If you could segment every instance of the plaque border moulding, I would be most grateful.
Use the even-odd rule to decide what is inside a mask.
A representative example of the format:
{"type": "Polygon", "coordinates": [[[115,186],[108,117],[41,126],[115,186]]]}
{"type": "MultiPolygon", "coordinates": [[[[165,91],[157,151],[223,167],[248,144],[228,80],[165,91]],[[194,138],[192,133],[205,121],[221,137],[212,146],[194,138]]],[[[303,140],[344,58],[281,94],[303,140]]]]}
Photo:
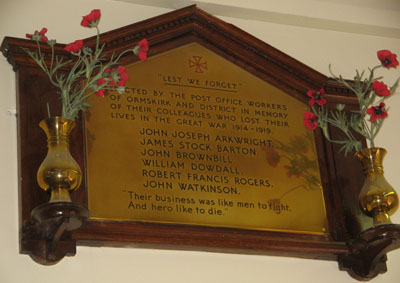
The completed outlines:
{"type": "MultiPolygon", "coordinates": [[[[55,90],[46,76],[24,52],[21,47],[35,48],[35,43],[25,39],[5,37],[0,49],[16,73],[18,122],[19,194],[20,202],[19,226],[20,230],[20,252],[31,255],[39,263],[52,264],[67,256],[75,255],[76,245],[97,246],[127,246],[131,245],[154,248],[164,248],[288,256],[339,261],[339,269],[348,271],[350,275],[359,280],[368,280],[386,271],[386,252],[399,247],[400,227],[395,224],[366,229],[364,225],[370,221],[358,208],[358,195],[364,178],[360,164],[352,157],[346,158],[338,152],[338,147],[324,140],[320,131],[315,131],[315,136],[321,173],[330,234],[322,236],[306,234],[181,225],[87,220],[79,230],[72,232],[65,228],[65,220],[40,225],[30,218],[32,210],[48,200],[48,195],[37,187],[36,172],[46,153],[45,137],[37,125],[47,112],[44,101],[59,102],[51,95],[55,90]]],[[[334,81],[249,34],[199,9],[194,5],[101,34],[101,42],[106,43],[105,54],[125,50],[134,45],[143,37],[147,38],[151,47],[149,57],[194,42],[200,44],[247,71],[307,104],[307,90],[325,87],[332,108],[338,103],[344,103],[352,107],[357,107],[357,98],[334,81]]],[[[85,164],[84,126],[82,118],[78,118],[77,128],[72,137],[71,152],[83,169],[85,164]]],[[[85,182],[72,196],[74,202],[87,205],[87,190],[85,182]]],[[[127,55],[121,59],[124,64],[135,62],[137,57],[127,55]]],[[[85,46],[95,46],[96,38],[92,37],[84,40],[85,46]]],[[[64,44],[57,44],[56,53],[68,56],[63,49],[64,44]]],[[[42,51],[49,54],[50,49],[44,45],[42,51]]],[[[338,134],[331,128],[332,135],[338,134]]]]}

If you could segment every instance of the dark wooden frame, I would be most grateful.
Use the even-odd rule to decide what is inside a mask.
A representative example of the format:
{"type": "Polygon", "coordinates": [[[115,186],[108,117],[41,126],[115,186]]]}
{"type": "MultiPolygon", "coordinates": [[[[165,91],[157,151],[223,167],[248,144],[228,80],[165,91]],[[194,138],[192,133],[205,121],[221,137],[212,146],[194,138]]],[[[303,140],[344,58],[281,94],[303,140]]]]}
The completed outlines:
{"type": "MultiPolygon", "coordinates": [[[[357,279],[366,280],[386,271],[386,252],[398,247],[400,230],[398,225],[387,225],[365,230],[373,222],[359,211],[357,199],[363,180],[362,167],[351,157],[346,158],[338,152],[338,148],[325,140],[319,131],[315,132],[330,233],[328,237],[303,234],[206,227],[183,225],[151,224],[88,220],[79,230],[72,233],[64,233],[50,257],[48,249],[50,232],[43,234],[41,230],[51,231],[45,227],[38,227],[31,219],[31,213],[34,208],[48,201],[48,195],[37,186],[36,172],[47,151],[45,137],[37,123],[47,116],[46,101],[58,103],[54,95],[55,89],[41,70],[23,51],[21,47],[35,49],[35,43],[25,39],[6,37],[0,49],[16,72],[18,125],[20,225],[21,233],[21,253],[28,253],[36,260],[47,265],[56,262],[66,255],[75,255],[75,245],[99,245],[122,246],[133,244],[155,248],[196,249],[226,252],[267,254],[331,260],[339,261],[340,268],[347,271],[357,279]]],[[[191,6],[102,34],[100,40],[106,44],[105,53],[119,52],[136,45],[141,38],[147,38],[151,46],[149,57],[191,42],[197,42],[244,69],[307,104],[307,90],[325,88],[327,99],[333,107],[338,103],[345,103],[348,108],[357,107],[357,99],[345,88],[327,77],[243,31],[208,14],[195,6],[191,6]]],[[[72,136],[71,151],[81,167],[85,168],[84,151],[83,124],[81,118],[72,136]]],[[[81,188],[71,196],[77,204],[87,204],[86,185],[82,184],[81,188]]],[[[63,49],[64,45],[57,44],[56,53],[68,56],[63,49]]],[[[95,37],[84,40],[86,46],[95,46],[95,37]]],[[[122,59],[126,64],[137,60],[135,56],[127,56],[122,59]]],[[[48,55],[50,51],[46,45],[41,48],[48,55]]]]}

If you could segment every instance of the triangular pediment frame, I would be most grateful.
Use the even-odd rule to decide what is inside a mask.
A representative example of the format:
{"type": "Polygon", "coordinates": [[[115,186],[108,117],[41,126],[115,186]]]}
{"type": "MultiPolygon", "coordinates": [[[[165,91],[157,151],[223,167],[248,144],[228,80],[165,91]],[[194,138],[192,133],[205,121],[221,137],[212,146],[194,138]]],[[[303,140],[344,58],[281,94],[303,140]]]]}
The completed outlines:
{"type": "MultiPolygon", "coordinates": [[[[375,265],[366,271],[362,268],[365,256],[348,258],[352,251],[347,243],[359,235],[364,217],[358,209],[357,200],[363,178],[361,167],[351,158],[346,159],[338,152],[338,148],[325,141],[317,130],[315,135],[320,163],[324,167],[321,172],[324,188],[325,203],[329,224],[330,236],[323,236],[265,231],[252,231],[222,228],[175,225],[89,221],[79,230],[64,236],[58,241],[57,252],[61,255],[74,255],[76,242],[83,245],[104,245],[119,246],[135,244],[147,247],[165,247],[225,252],[266,254],[335,260],[339,260],[342,269],[349,269],[353,276],[360,278],[371,278],[384,270],[386,257],[378,251],[373,258],[375,265]]],[[[148,39],[150,46],[150,57],[193,42],[198,43],[291,96],[307,104],[307,90],[325,88],[328,99],[334,107],[337,103],[344,103],[351,107],[357,106],[357,100],[344,88],[331,79],[242,30],[211,15],[194,6],[181,9],[111,31],[101,34],[101,41],[106,44],[105,52],[110,55],[134,47],[143,37],[148,39]]],[[[21,47],[35,48],[34,42],[24,39],[6,37],[2,43],[1,50],[16,72],[18,117],[20,220],[21,238],[21,252],[31,254],[45,253],[44,244],[29,232],[27,225],[31,219],[31,210],[47,200],[48,196],[36,185],[36,171],[45,155],[46,149],[45,137],[37,125],[46,114],[45,101],[50,100],[58,103],[50,94],[55,90],[33,61],[26,56],[21,47]]],[[[72,138],[76,143],[72,145],[71,150],[81,167],[85,165],[84,154],[83,121],[72,138]]],[[[73,200],[80,203],[88,204],[84,183],[81,188],[73,196],[73,200]]],[[[137,58],[130,54],[121,59],[126,64],[136,62],[137,58]]],[[[63,44],[57,44],[55,53],[66,55],[63,44]]],[[[92,37],[84,40],[86,46],[94,46],[96,38],[92,37]]],[[[42,259],[35,259],[45,264],[49,260],[48,255],[43,254],[42,259]]],[[[43,52],[50,53],[50,49],[43,45],[43,52]]]]}

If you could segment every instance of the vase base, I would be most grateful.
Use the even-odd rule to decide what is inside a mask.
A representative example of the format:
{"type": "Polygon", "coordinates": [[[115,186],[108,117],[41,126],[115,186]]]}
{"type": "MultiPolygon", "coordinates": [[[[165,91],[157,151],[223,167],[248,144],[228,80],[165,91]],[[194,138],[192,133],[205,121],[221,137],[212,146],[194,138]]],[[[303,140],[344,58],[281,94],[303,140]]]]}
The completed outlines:
{"type": "Polygon", "coordinates": [[[49,202],[49,203],[66,202],[71,202],[71,200],[69,190],[68,188],[54,188],[56,189],[51,189],[51,196],[49,202]]]}
{"type": "Polygon", "coordinates": [[[374,226],[378,226],[388,224],[392,224],[389,214],[385,212],[379,212],[373,215],[374,226]]]}

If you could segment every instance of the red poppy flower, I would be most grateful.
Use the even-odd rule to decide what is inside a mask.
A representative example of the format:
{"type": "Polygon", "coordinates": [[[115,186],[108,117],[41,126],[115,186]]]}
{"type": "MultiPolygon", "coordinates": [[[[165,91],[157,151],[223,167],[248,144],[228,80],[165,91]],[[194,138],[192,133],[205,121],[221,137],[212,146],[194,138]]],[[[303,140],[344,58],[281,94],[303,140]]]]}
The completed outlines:
{"type": "Polygon", "coordinates": [[[147,55],[149,47],[147,39],[142,39],[138,44],[133,50],[134,54],[138,56],[141,61],[146,61],[147,59],[147,55]]]}
{"type": "Polygon", "coordinates": [[[83,18],[81,22],[81,25],[85,27],[95,27],[98,25],[101,15],[101,13],[99,9],[95,9],[91,11],[91,13],[85,16],[83,16],[83,18]]]}
{"type": "Polygon", "coordinates": [[[397,56],[397,55],[388,50],[381,50],[377,52],[378,59],[380,60],[382,65],[387,68],[392,68],[390,67],[396,68],[399,64],[399,63],[396,58],[397,56]]]}
{"type": "Polygon", "coordinates": [[[101,78],[95,83],[99,86],[102,86],[105,82],[106,84],[106,80],[103,78],[101,78]]]}
{"type": "Polygon", "coordinates": [[[319,105],[323,105],[326,104],[326,100],[323,97],[325,90],[324,89],[320,89],[320,91],[313,90],[309,90],[307,93],[308,96],[312,98],[311,99],[309,102],[309,105],[312,106],[316,103],[319,105]]]}
{"type": "Polygon", "coordinates": [[[126,81],[129,80],[129,77],[127,73],[126,74],[126,70],[125,66],[119,66],[117,70],[118,70],[119,80],[117,84],[119,86],[125,86],[126,81]]]}
{"type": "MultiPolygon", "coordinates": [[[[101,89],[95,92],[96,97],[97,96],[104,98],[104,95],[105,89],[101,89]]],[[[96,82],[97,86],[101,87],[102,85],[106,83],[106,80],[103,78],[100,79],[96,82]]]]}
{"type": "Polygon", "coordinates": [[[120,75],[126,72],[126,67],[124,66],[118,66],[117,70],[119,75],[120,75]]]}
{"type": "Polygon", "coordinates": [[[95,95],[100,97],[104,98],[105,89],[102,89],[96,92],[95,91],[95,95]]]}
{"type": "Polygon", "coordinates": [[[385,83],[377,81],[374,81],[372,85],[372,88],[377,95],[382,96],[386,96],[384,97],[390,96],[390,91],[388,89],[387,85],[385,83]]]}
{"type": "Polygon", "coordinates": [[[39,33],[37,30],[32,34],[26,34],[26,37],[33,40],[39,40],[37,41],[47,42],[48,40],[48,39],[45,34],[47,32],[47,28],[42,28],[42,29],[39,33]]]}
{"type": "Polygon", "coordinates": [[[129,76],[125,73],[124,75],[120,77],[120,79],[117,84],[119,86],[125,86],[127,80],[129,80],[129,76]]]}
{"type": "Polygon", "coordinates": [[[111,69],[107,68],[104,72],[106,76],[110,79],[108,84],[111,86],[115,86],[116,83],[118,87],[119,86],[125,86],[127,80],[129,80],[129,76],[126,72],[126,67],[124,66],[118,66],[117,68],[113,68],[111,69]],[[110,73],[111,71],[111,74],[107,74],[110,73]]]}
{"type": "Polygon", "coordinates": [[[42,29],[39,33],[39,34],[41,37],[41,41],[43,42],[47,42],[48,40],[48,39],[45,35],[46,31],[47,33],[47,28],[42,28],[42,29]]]}
{"type": "Polygon", "coordinates": [[[107,77],[110,79],[109,83],[107,83],[111,86],[114,86],[115,85],[115,81],[113,80],[112,76],[107,77]]]}
{"type": "Polygon", "coordinates": [[[68,52],[74,53],[78,53],[83,47],[83,40],[77,40],[72,43],[68,44],[64,49],[65,50],[68,52]]]}
{"type": "Polygon", "coordinates": [[[385,107],[385,103],[382,102],[378,105],[380,106],[373,106],[367,109],[366,113],[372,116],[370,117],[371,122],[375,123],[377,120],[378,119],[382,119],[388,116],[388,115],[384,108],[385,107]]]}
{"type": "Polygon", "coordinates": [[[313,89],[308,91],[307,94],[312,99],[307,103],[311,106],[312,106],[316,103],[319,105],[323,105],[327,102],[326,101],[323,97],[324,93],[325,95],[325,91],[322,87],[319,91],[313,90],[313,89]]]}
{"type": "Polygon", "coordinates": [[[307,129],[308,130],[312,130],[317,128],[318,124],[318,116],[317,116],[311,112],[305,112],[304,115],[303,123],[307,129]]]}

